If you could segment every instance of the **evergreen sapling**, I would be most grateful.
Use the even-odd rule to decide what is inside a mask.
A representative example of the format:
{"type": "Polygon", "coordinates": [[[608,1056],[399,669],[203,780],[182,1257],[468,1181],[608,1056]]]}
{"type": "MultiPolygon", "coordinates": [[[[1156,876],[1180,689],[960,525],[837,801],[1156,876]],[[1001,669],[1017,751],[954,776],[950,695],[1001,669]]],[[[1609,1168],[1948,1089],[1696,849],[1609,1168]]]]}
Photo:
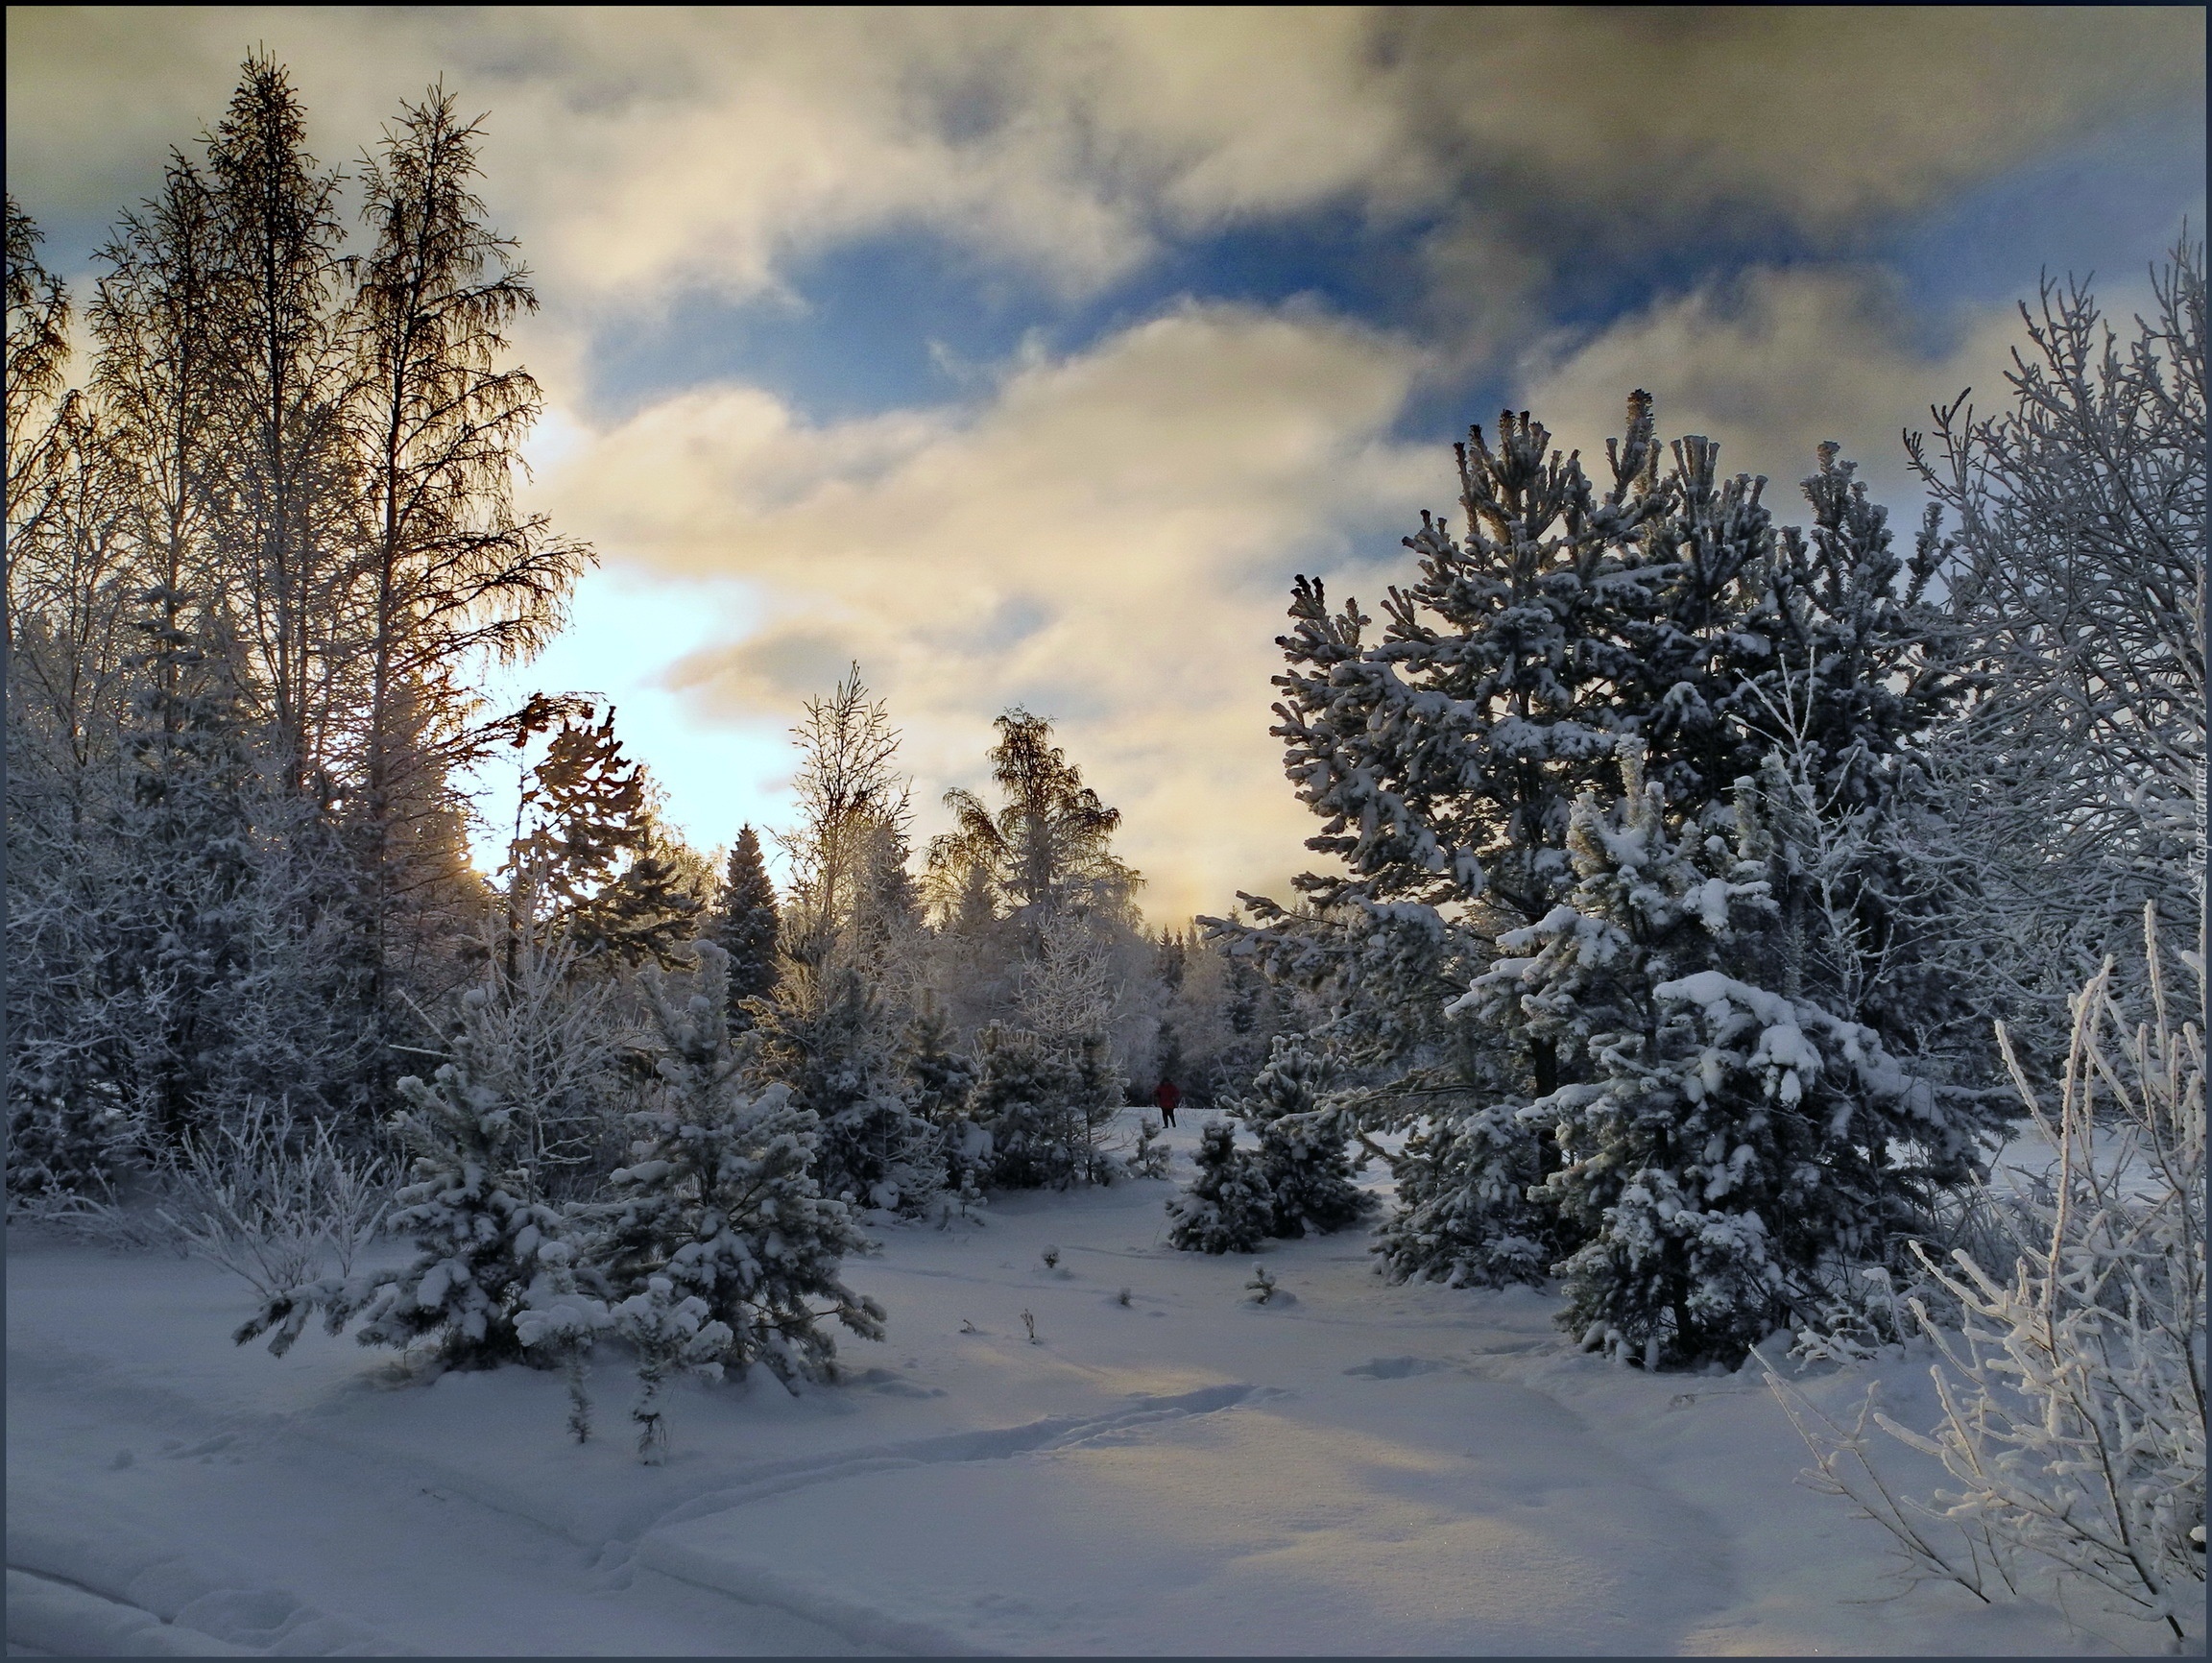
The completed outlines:
{"type": "Polygon", "coordinates": [[[659,1053],[657,1101],[630,1117],[637,1132],[629,1164],[613,1174],[618,1200],[596,1255],[612,1292],[616,1329],[637,1344],[655,1404],[661,1379],[676,1368],[713,1372],[729,1362],[742,1375],[758,1362],[795,1392],[800,1380],[827,1378],[833,1367],[834,1344],[823,1325],[831,1318],[861,1338],[880,1338],[884,1310],[842,1282],[841,1260],[871,1250],[844,1203],[823,1196],[812,1173],[820,1124],[781,1084],[751,1094],[728,1028],[727,955],[711,942],[697,943],[697,991],[681,1002],[656,969],[643,976],[659,1053]]]}
{"type": "Polygon", "coordinates": [[[1272,1199],[1250,1153],[1236,1148],[1232,1124],[1218,1119],[1203,1128],[1194,1175],[1189,1189],[1166,1202],[1170,1223],[1167,1240],[1176,1248],[1216,1254],[1252,1251],[1267,1237],[1273,1218],[1272,1199]]]}

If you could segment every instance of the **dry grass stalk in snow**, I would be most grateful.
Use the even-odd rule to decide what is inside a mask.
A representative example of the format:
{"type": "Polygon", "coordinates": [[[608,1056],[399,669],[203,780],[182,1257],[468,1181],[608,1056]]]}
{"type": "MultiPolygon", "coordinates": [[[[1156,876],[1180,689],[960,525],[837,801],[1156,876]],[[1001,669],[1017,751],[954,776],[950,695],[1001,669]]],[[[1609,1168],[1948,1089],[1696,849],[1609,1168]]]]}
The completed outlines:
{"type": "Polygon", "coordinates": [[[1848,1432],[1829,1421],[1776,1376],[1771,1384],[1819,1462],[1817,1484],[1847,1497],[1892,1532],[1918,1572],[1963,1585],[1986,1602],[2004,1594],[2045,1593],[2065,1607],[2092,1588],[2106,1611],[2164,1626],[2173,1646],[2202,1645],[2204,1600],[2205,1355],[2203,1319],[2204,1047],[2198,1024],[2174,1022],[2163,982],[2154,910],[2145,909],[2152,1020],[2129,1025],[2113,994],[2110,961],[2074,999],[2072,1039],[2055,1119],[2013,1061],[2015,1086],[2059,1160],[2050,1193],[2013,1202],[2043,1240],[2001,1275],[1959,1248],[1946,1264],[1917,1248],[1928,1270],[1963,1310],[1960,1329],[1945,1329],[1914,1299],[1917,1323],[1942,1356],[1934,1371],[1944,1415],[1927,1434],[1899,1425],[1868,1401],[1848,1432]],[[1923,1501],[1897,1496],[1873,1465],[1864,1428],[1869,1418],[1895,1439],[1940,1459],[1959,1487],[1923,1501]]]}

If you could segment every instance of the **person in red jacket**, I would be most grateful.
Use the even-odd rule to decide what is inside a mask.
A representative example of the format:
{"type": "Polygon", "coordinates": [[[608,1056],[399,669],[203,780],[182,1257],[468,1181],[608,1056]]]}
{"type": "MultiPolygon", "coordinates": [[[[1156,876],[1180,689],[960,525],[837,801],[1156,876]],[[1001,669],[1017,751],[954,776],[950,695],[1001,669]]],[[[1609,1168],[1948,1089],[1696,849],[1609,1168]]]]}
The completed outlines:
{"type": "Polygon", "coordinates": [[[1176,1123],[1175,1117],[1181,1095],[1178,1089],[1170,1079],[1163,1078],[1156,1091],[1154,1100],[1162,1115],[1164,1127],[1173,1127],[1176,1123]]]}

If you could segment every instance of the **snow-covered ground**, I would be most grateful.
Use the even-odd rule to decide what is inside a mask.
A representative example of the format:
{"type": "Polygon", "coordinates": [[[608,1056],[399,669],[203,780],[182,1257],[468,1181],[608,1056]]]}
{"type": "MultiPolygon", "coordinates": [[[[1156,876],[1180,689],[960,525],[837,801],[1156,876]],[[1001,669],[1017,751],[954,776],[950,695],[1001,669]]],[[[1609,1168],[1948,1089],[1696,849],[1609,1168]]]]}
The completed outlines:
{"type": "MultiPolygon", "coordinates": [[[[247,1289],[203,1263],[112,1254],[19,1230],[9,1241],[9,1651],[82,1654],[1648,1653],[2076,1654],[2159,1649],[2150,1631],[2085,1635],[2042,1606],[1985,1607],[1950,1586],[1905,1587],[1880,1530],[1794,1482],[1806,1453],[1755,1374],[1646,1377],[1569,1350],[1543,1294],[1385,1286],[1372,1271],[1365,1232],[1272,1245],[1263,1256],[1282,1291],[1263,1307],[1245,1299],[1253,1260],[1182,1255],[1164,1245],[1166,1183],[1140,1180],[1087,1193],[999,1198],[979,1229],[890,1228],[851,1280],[890,1307],[886,1342],[838,1341],[851,1380],[792,1398],[771,1381],[676,1391],[667,1465],[639,1466],[627,1434],[628,1374],[611,1353],[594,1369],[600,1434],[581,1448],[566,1437],[561,1379],[522,1369],[411,1381],[383,1354],[312,1332],[283,1360],[228,1343],[247,1289]]],[[[1933,1419],[1920,1368],[1883,1374],[1891,1413],[1933,1419]]],[[[1809,1377],[1813,1397],[1840,1413],[1872,1375],[1809,1377]]],[[[1170,1133],[1185,1176],[1195,1128],[1170,1133]]]]}

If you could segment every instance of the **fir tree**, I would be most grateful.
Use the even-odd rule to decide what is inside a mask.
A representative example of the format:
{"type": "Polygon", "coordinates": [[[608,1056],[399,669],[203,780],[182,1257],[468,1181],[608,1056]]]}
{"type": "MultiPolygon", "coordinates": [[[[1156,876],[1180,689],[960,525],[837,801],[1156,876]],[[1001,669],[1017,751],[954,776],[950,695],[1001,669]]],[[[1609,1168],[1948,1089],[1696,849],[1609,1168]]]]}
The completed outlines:
{"type": "Polygon", "coordinates": [[[1216,1254],[1252,1251],[1268,1236],[1274,1216],[1273,1200],[1250,1154],[1236,1148],[1232,1124],[1218,1120],[1205,1125],[1196,1158],[1196,1171],[1188,1190],[1166,1202],[1170,1222],[1167,1240],[1175,1248],[1216,1254]]]}
{"type": "Polygon", "coordinates": [[[728,983],[733,1024],[740,1029],[752,1024],[746,1002],[771,994],[778,978],[777,946],[779,915],[774,886],[767,874],[757,835],[749,824],[743,826],[728,858],[722,889],[708,934],[730,957],[728,983]]]}

